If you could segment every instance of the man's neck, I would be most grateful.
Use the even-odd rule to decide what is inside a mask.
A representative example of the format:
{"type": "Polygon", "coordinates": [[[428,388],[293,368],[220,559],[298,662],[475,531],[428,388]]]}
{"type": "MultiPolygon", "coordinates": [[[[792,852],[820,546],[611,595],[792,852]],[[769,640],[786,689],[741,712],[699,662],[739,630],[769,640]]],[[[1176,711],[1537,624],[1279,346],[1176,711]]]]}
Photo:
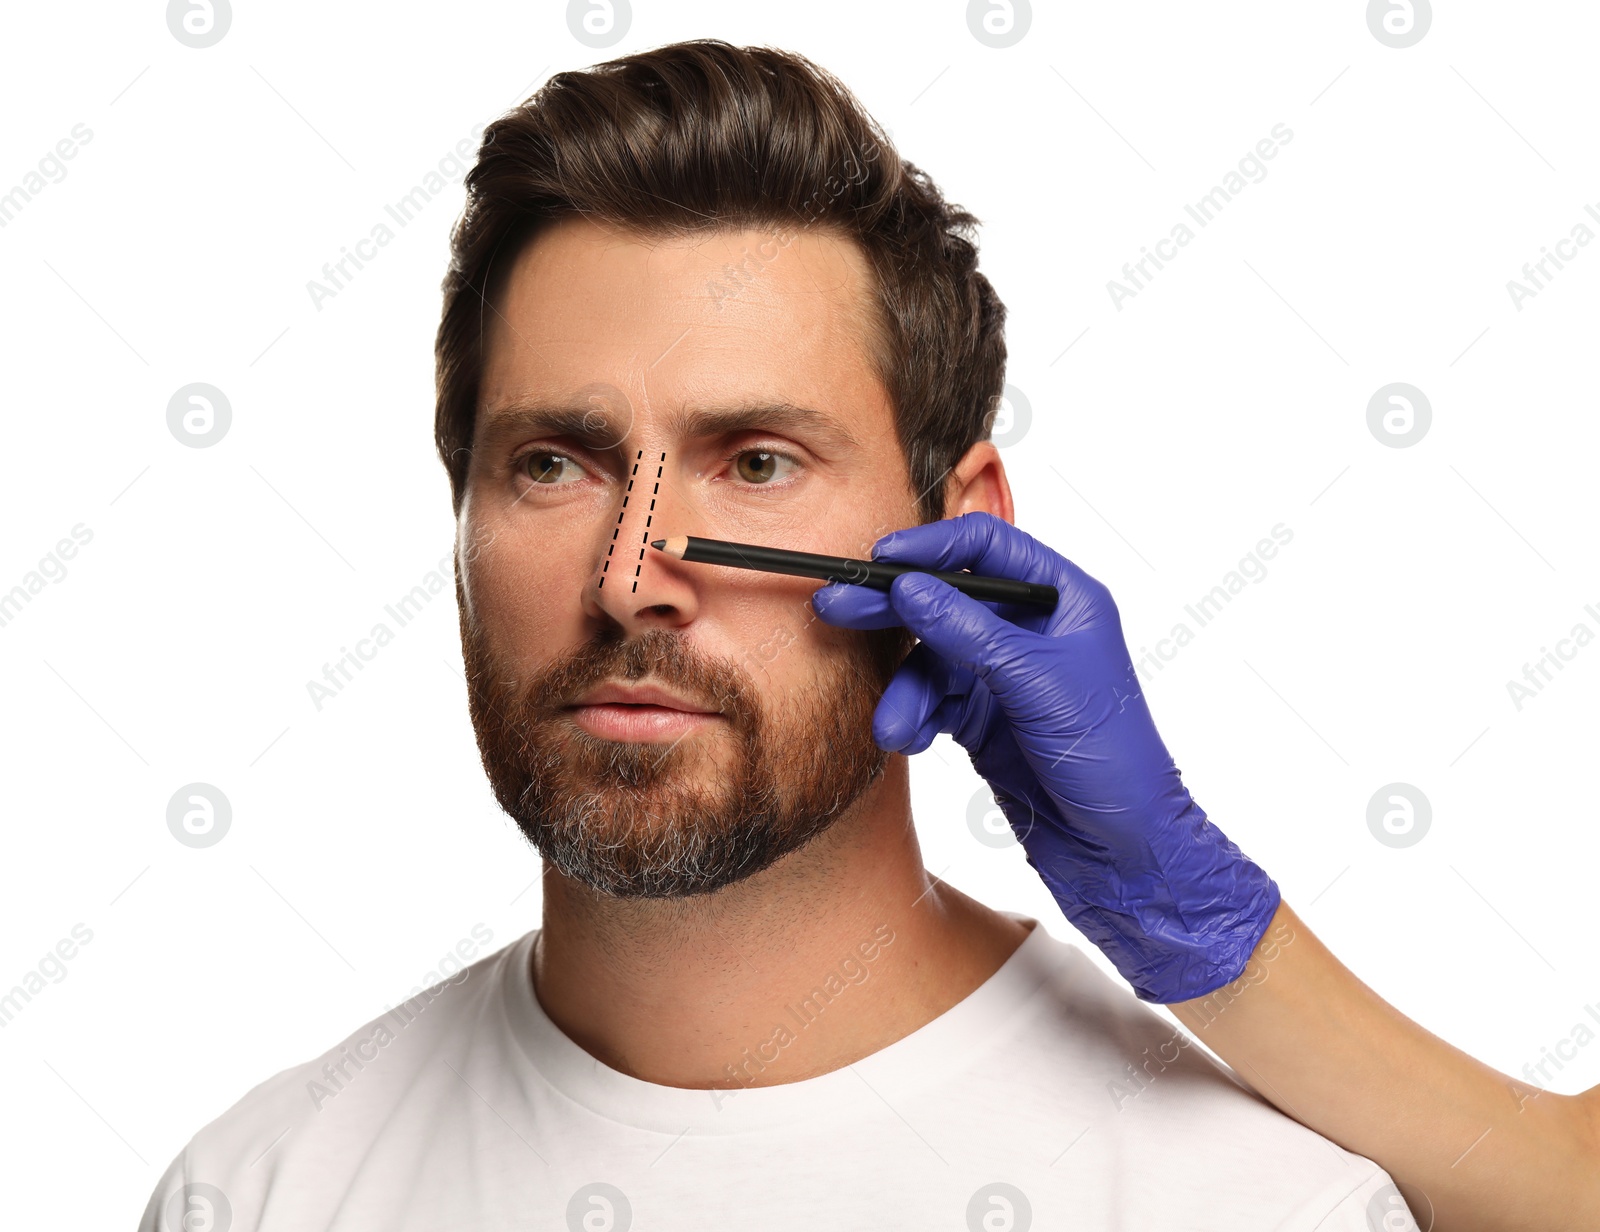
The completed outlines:
{"type": "Polygon", "coordinates": [[[592,1055],[616,1070],[656,1084],[700,1089],[776,1085],[826,1073],[878,1051],[946,1011],[991,976],[1027,935],[1026,928],[927,874],[912,823],[906,758],[893,754],[883,775],[822,836],[763,871],[712,894],[677,900],[609,898],[545,865],[543,923],[532,962],[536,996],[554,1024],[592,1055]]]}

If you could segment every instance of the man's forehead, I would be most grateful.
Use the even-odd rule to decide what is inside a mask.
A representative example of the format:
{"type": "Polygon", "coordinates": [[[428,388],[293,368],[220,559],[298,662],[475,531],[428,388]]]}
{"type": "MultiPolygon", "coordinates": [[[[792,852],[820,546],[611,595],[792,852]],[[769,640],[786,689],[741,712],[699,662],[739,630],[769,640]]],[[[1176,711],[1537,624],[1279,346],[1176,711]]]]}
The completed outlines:
{"type": "Polygon", "coordinates": [[[754,350],[773,358],[828,349],[846,362],[877,340],[880,317],[871,265],[856,242],[820,229],[756,228],[678,235],[627,232],[582,218],[555,223],[523,245],[485,318],[485,356],[491,366],[550,366],[575,351],[627,350],[637,362],[654,367],[669,357],[681,361],[696,353],[717,358],[754,350]]]}

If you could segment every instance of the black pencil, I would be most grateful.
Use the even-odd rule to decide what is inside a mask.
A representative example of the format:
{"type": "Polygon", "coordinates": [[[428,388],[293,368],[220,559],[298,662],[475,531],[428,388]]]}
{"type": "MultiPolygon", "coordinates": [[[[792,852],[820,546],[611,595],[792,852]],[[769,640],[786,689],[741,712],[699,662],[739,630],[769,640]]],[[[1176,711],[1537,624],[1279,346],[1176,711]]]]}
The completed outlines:
{"type": "Polygon", "coordinates": [[[1056,587],[959,571],[937,571],[902,562],[868,560],[794,551],[691,536],[678,536],[650,541],[652,547],[678,559],[866,586],[887,593],[894,578],[906,572],[923,572],[948,583],[962,593],[979,600],[1037,605],[1054,609],[1060,598],[1056,587]]]}

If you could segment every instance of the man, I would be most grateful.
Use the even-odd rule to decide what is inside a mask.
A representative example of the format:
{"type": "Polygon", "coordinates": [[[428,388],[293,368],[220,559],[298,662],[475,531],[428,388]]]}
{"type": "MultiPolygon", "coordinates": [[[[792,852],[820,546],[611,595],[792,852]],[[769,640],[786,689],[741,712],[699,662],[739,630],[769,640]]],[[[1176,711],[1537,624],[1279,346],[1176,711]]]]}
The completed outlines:
{"type": "MultiPolygon", "coordinates": [[[[1076,765],[1068,748],[1046,768],[1010,707],[1031,704],[993,663],[964,679],[936,661],[935,593],[914,583],[869,597],[799,579],[684,563],[647,548],[650,538],[682,533],[859,556],[904,527],[939,533],[900,550],[995,551],[1063,589],[1062,611],[1027,636],[1116,631],[1108,595],[1018,531],[1000,455],[986,438],[1004,375],[1003,309],[977,268],[966,216],[890,148],[844,90],[798,56],[702,42],[664,48],[553,81],[486,132],[454,248],[439,339],[438,449],[450,473],[458,520],[457,585],[471,715],[494,794],[544,858],[543,926],[355,1034],[341,1047],[266,1080],[193,1138],[152,1194],[144,1229],[853,1228],[1086,1228],[1369,1229],[1406,1213],[1385,1172],[1271,1109],[1034,919],[979,904],[924,871],[910,812],[907,755],[943,729],[969,745],[1053,891],[1150,1001],[1200,998],[1239,976],[1275,916],[1277,891],[1191,804],[1160,820],[1230,902],[1216,919],[1178,900],[1194,934],[1163,951],[1155,895],[1112,902],[1144,874],[1129,853],[1110,879],[1058,845],[1083,802],[1053,774],[1076,765]]],[[[1119,745],[1117,783],[1175,782],[1145,720],[1107,714],[1073,743],[1135,724],[1143,752],[1119,745]]],[[[1139,716],[1112,674],[1089,702],[1139,716]]],[[[970,610],[944,607],[946,634],[971,628],[970,610]]],[[[1094,707],[1050,696],[1050,715],[1094,707]]]]}

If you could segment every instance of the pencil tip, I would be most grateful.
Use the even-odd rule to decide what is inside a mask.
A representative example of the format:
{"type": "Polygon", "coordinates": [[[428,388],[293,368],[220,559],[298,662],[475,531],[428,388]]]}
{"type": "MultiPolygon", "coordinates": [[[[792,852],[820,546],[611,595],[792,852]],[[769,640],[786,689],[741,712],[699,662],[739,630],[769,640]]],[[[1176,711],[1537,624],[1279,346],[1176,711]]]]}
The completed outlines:
{"type": "Polygon", "coordinates": [[[651,541],[651,546],[658,550],[665,550],[666,539],[658,539],[651,541]]]}

